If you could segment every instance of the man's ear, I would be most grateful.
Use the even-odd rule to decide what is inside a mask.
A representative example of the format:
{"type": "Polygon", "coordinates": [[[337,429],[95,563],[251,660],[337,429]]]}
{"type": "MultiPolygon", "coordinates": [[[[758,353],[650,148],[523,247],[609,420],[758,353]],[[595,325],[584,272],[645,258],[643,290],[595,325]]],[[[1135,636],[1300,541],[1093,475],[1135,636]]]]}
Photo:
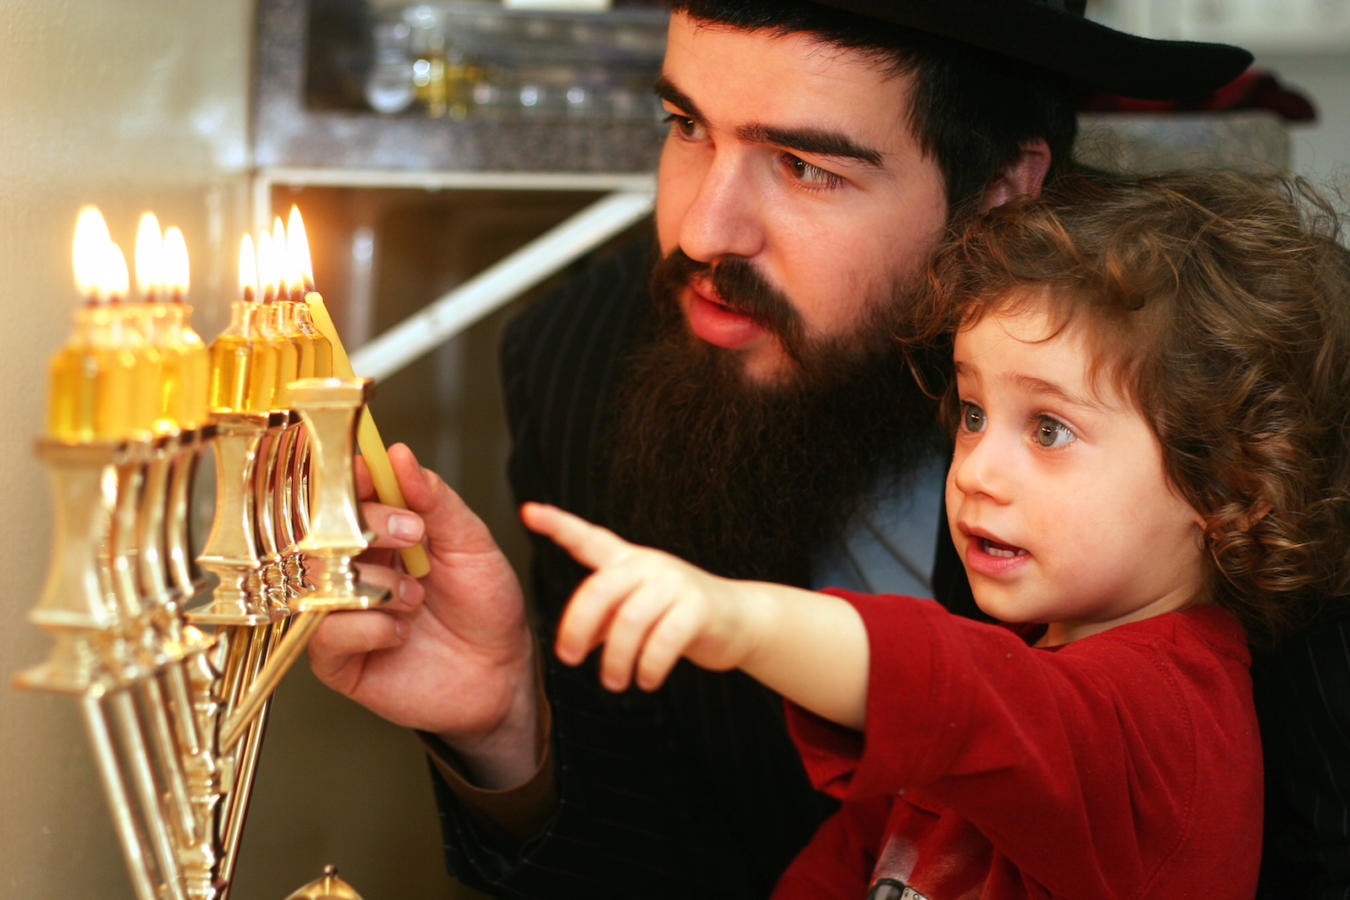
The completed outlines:
{"type": "Polygon", "coordinates": [[[1051,163],[1051,152],[1045,139],[1038,138],[1022,144],[1018,155],[1006,165],[1000,174],[986,189],[981,211],[986,211],[1019,197],[1033,197],[1038,196],[1051,163]]]}

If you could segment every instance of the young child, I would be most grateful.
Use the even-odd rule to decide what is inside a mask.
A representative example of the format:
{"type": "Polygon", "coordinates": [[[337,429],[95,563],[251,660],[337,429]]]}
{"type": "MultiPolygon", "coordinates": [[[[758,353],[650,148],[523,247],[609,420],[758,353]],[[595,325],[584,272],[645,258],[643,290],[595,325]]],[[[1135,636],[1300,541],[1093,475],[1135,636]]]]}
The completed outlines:
{"type": "Polygon", "coordinates": [[[526,505],[522,518],[596,571],[579,587],[558,628],[556,653],[574,665],[603,642],[602,679],[611,689],[658,687],[681,657],[712,670],[739,668],[785,696],[790,730],[814,783],[843,802],[781,878],[777,897],[967,898],[1252,897],[1262,846],[1261,754],[1249,680],[1246,638],[1270,636],[1303,605],[1345,588],[1350,530],[1350,265],[1319,217],[1335,217],[1304,189],[1271,179],[1207,173],[1144,178],[1065,181],[1040,201],[995,211],[941,251],[935,263],[933,307],[954,331],[954,384],[947,400],[956,444],[945,493],[949,524],[979,607],[1005,624],[983,624],[952,616],[930,600],[799,589],[723,579],[546,506],[526,505]]]}

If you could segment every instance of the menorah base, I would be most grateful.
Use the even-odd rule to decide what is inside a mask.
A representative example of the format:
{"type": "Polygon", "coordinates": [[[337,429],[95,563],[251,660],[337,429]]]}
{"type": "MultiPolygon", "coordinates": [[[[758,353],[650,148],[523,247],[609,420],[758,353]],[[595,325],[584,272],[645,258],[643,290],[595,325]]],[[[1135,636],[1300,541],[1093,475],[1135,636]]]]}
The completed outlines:
{"type": "Polygon", "coordinates": [[[285,900],[362,900],[359,894],[337,875],[337,868],[331,864],[325,867],[323,876],[306,885],[289,895],[285,900]]]}

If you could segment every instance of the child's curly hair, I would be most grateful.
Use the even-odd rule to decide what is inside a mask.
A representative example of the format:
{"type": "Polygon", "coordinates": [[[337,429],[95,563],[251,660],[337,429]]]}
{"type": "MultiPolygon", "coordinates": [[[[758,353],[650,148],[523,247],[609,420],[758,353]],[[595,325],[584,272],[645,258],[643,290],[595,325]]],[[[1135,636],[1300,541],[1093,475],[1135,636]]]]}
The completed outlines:
{"type": "Polygon", "coordinates": [[[1329,205],[1301,180],[1210,171],[1132,178],[1081,175],[1061,179],[1038,200],[998,208],[962,229],[937,253],[931,273],[931,294],[920,316],[930,334],[951,334],[992,312],[1048,301],[1061,328],[1081,316],[1094,357],[1094,376],[1105,376],[1138,405],[1160,441],[1167,476],[1177,491],[1204,517],[1209,597],[1237,614],[1254,640],[1267,640],[1350,587],[1350,253],[1338,245],[1336,216],[1329,205]]]}

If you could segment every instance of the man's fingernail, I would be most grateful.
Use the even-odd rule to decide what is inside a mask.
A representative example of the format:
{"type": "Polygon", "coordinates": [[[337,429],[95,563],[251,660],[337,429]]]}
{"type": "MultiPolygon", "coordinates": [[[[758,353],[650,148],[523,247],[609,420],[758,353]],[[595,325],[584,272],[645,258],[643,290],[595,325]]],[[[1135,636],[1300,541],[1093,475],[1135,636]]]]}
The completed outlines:
{"type": "Polygon", "coordinates": [[[404,540],[417,540],[420,535],[420,529],[417,520],[407,515],[396,514],[389,517],[388,526],[391,536],[404,540]]]}

